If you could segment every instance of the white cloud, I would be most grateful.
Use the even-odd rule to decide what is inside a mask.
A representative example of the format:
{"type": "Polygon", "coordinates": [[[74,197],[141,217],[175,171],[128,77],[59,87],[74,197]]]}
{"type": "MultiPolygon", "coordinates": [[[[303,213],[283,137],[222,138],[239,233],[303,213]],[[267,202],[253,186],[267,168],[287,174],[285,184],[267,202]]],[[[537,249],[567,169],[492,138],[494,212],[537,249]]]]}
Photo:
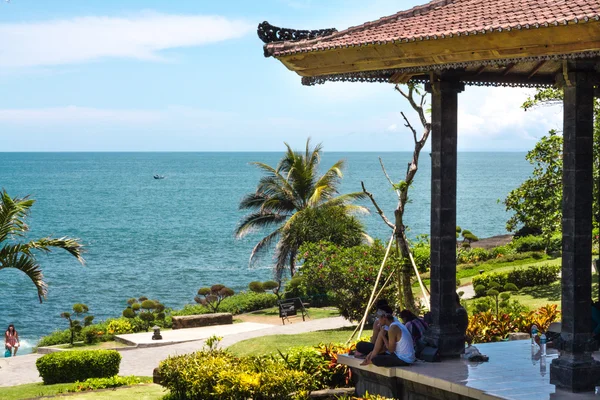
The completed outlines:
{"type": "Polygon", "coordinates": [[[523,142],[534,142],[551,129],[561,129],[562,123],[562,113],[559,107],[542,107],[525,112],[521,107],[523,101],[535,91],[531,89],[507,88],[481,88],[467,87],[465,91],[459,95],[458,127],[461,146],[468,148],[484,147],[493,148],[494,141],[513,141],[515,147],[531,147],[527,145],[523,146],[523,142]]]}
{"type": "Polygon", "coordinates": [[[0,67],[21,67],[46,66],[85,62],[102,58],[128,58],[155,61],[164,59],[160,52],[166,49],[198,46],[240,37],[248,33],[255,28],[254,24],[238,20],[232,20],[217,16],[187,15],[169,15],[146,12],[132,17],[99,17],[95,16],[43,22],[27,23],[0,24],[0,36],[2,40],[2,49],[0,53],[0,67]]]}

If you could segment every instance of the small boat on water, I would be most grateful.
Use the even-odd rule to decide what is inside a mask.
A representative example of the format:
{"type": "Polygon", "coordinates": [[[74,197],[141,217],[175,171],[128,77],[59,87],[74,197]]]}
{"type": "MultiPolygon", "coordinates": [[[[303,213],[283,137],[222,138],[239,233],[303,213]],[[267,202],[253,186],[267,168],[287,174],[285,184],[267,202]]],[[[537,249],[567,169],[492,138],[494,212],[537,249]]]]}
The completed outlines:
{"type": "Polygon", "coordinates": [[[154,175],[154,179],[165,179],[165,176],[164,175],[160,175],[156,174],[158,175],[154,175]]]}

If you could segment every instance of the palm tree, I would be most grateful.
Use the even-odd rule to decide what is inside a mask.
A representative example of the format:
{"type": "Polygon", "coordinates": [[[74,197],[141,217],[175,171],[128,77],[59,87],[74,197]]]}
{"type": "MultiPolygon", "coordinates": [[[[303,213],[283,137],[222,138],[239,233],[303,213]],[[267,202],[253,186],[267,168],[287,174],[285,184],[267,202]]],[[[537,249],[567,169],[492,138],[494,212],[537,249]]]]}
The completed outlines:
{"type": "MultiPolygon", "coordinates": [[[[364,192],[338,195],[338,186],[342,177],[343,160],[338,161],[322,175],[318,177],[318,169],[322,148],[320,144],[310,150],[310,137],[307,141],[305,153],[294,152],[286,142],[287,151],[275,168],[260,162],[252,163],[265,172],[265,176],[260,179],[256,191],[248,194],[241,200],[239,208],[253,211],[244,217],[236,230],[236,237],[240,238],[255,230],[273,226],[277,228],[259,241],[254,247],[250,256],[250,262],[254,262],[258,253],[265,252],[275,241],[275,274],[279,281],[287,263],[292,277],[295,272],[295,262],[298,249],[302,243],[295,232],[300,231],[292,228],[297,221],[307,220],[301,217],[306,210],[314,209],[344,211],[346,216],[359,212],[369,212],[365,207],[352,204],[354,200],[365,198],[364,192]]],[[[361,228],[360,235],[369,238],[361,228]]]]}
{"type": "Polygon", "coordinates": [[[49,254],[53,248],[60,248],[65,250],[76,258],[82,264],[86,263],[82,257],[83,247],[76,239],[67,237],[57,238],[47,237],[23,243],[19,243],[16,239],[25,237],[29,228],[26,221],[30,209],[35,201],[27,196],[23,198],[11,198],[4,189],[1,194],[0,207],[0,270],[7,268],[15,268],[26,274],[33,282],[37,290],[40,303],[47,293],[47,286],[42,273],[41,268],[36,259],[34,251],[40,251],[49,254]]]}

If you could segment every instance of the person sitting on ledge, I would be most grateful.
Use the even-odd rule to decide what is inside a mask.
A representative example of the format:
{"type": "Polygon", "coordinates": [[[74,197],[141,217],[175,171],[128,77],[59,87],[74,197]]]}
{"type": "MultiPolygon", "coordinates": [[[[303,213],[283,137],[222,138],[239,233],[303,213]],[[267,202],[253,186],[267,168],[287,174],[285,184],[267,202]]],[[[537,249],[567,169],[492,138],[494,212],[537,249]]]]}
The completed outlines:
{"type": "Polygon", "coordinates": [[[413,345],[416,349],[425,332],[428,328],[428,324],[421,318],[417,316],[409,310],[405,309],[400,312],[400,317],[405,325],[407,329],[411,334],[413,341],[413,345]]]}
{"type": "MultiPolygon", "coordinates": [[[[373,347],[376,342],[379,333],[382,329],[387,331],[388,327],[380,323],[379,317],[386,313],[380,308],[384,307],[390,307],[386,299],[379,299],[376,303],[376,318],[373,324],[373,333],[371,337],[370,342],[361,341],[357,343],[356,348],[355,357],[363,357],[371,351],[373,347]]],[[[394,316],[395,323],[400,321],[394,316]]]]}
{"type": "Polygon", "coordinates": [[[380,330],[376,341],[372,349],[361,364],[364,365],[373,364],[377,366],[390,367],[411,365],[415,360],[415,353],[411,335],[403,324],[394,320],[393,311],[389,306],[382,306],[381,309],[384,313],[378,317],[380,324],[388,327],[388,330],[382,329],[380,330]]]}

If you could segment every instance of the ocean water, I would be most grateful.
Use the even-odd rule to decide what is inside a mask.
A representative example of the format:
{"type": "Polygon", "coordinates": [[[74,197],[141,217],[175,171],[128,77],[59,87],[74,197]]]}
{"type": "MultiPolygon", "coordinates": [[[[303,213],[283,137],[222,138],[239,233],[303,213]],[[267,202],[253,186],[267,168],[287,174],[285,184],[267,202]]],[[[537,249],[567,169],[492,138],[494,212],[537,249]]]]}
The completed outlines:
{"type": "MultiPolygon", "coordinates": [[[[80,238],[87,248],[85,267],[79,265],[74,258],[59,251],[38,257],[50,289],[47,300],[40,305],[33,285],[24,274],[12,269],[0,269],[0,329],[14,322],[24,343],[22,354],[27,353],[42,335],[68,326],[60,314],[79,302],[86,303],[97,320],[120,316],[128,298],[144,295],[159,300],[168,307],[179,308],[192,301],[199,288],[221,282],[237,291],[245,290],[250,281],[271,279],[271,260],[268,256],[258,266],[248,267],[248,258],[253,246],[261,236],[260,232],[236,241],[233,232],[244,213],[238,210],[239,199],[246,193],[254,190],[261,174],[250,162],[259,161],[275,166],[282,153],[267,153],[0,153],[0,184],[12,197],[29,195],[36,200],[29,220],[30,238],[70,236],[80,238]],[[154,174],[165,175],[163,180],[152,179],[154,174]]],[[[457,223],[482,238],[504,233],[508,216],[498,199],[502,199],[531,173],[531,167],[524,159],[525,153],[458,153],[457,223]]],[[[362,180],[391,220],[398,200],[381,170],[378,157],[382,158],[393,181],[403,179],[411,153],[345,153],[325,152],[321,164],[325,169],[341,158],[347,161],[341,192],[360,191],[362,180]]],[[[430,210],[430,158],[423,152],[405,216],[410,236],[429,232],[430,210]]],[[[370,236],[387,240],[392,233],[376,213],[362,217],[370,236]]]]}

